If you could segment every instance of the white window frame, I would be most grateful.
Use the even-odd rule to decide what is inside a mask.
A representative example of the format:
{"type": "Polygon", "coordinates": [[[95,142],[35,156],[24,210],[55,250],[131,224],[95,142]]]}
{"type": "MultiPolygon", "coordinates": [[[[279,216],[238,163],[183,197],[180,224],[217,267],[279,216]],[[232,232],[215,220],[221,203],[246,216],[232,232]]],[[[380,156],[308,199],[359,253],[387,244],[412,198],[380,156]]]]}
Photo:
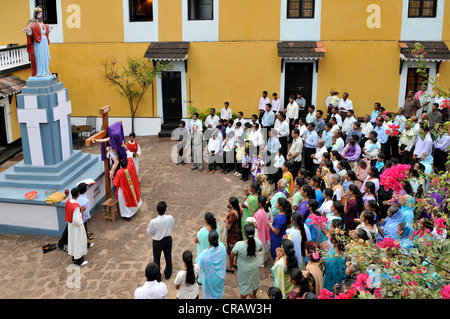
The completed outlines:
{"type": "Polygon", "coordinates": [[[219,41],[219,0],[213,0],[213,20],[188,20],[188,0],[181,0],[182,4],[182,41],[190,42],[201,41],[219,41]]]}
{"type": "Polygon", "coordinates": [[[402,17],[401,41],[441,41],[442,39],[445,0],[438,0],[437,3],[436,13],[436,17],[419,18],[417,17],[408,17],[409,13],[409,0],[403,0],[402,17]]]}
{"type": "Polygon", "coordinates": [[[123,11],[124,33],[124,42],[151,42],[158,41],[158,0],[153,0],[153,21],[136,21],[132,22],[130,21],[129,0],[123,0],[123,11]]]}
{"type": "MultiPolygon", "coordinates": [[[[64,43],[63,30],[63,22],[62,7],[61,0],[56,0],[57,12],[57,19],[58,23],[49,25],[53,27],[48,38],[51,44],[54,43],[64,43]]],[[[34,10],[36,7],[36,1],[34,0],[29,0],[30,10],[30,19],[32,19],[33,18],[34,10]]]]}
{"type": "Polygon", "coordinates": [[[315,0],[314,9],[314,18],[287,18],[287,0],[281,0],[281,11],[280,34],[280,41],[319,41],[321,34],[321,18],[322,0],[315,0]]]}

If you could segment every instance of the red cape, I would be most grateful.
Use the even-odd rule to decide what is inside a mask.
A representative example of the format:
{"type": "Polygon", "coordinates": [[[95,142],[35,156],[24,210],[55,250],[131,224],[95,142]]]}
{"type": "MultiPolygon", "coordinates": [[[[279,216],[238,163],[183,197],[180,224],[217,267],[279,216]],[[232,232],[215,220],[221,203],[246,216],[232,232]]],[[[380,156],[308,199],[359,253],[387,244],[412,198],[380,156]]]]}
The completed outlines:
{"type": "MultiPolygon", "coordinates": [[[[30,27],[32,31],[32,35],[31,36],[27,35],[27,52],[28,52],[30,56],[31,68],[31,76],[36,76],[36,63],[34,51],[34,41],[40,43],[42,39],[42,35],[40,29],[40,24],[37,22],[29,22],[28,26],[30,27]]],[[[46,32],[48,43],[49,45],[50,43],[49,36],[49,25],[45,23],[46,32]]]]}
{"type": "Polygon", "coordinates": [[[73,215],[74,212],[77,207],[80,207],[78,203],[71,203],[70,198],[66,200],[65,207],[65,219],[68,223],[72,223],[73,215]]]}
{"type": "Polygon", "coordinates": [[[118,187],[122,188],[125,200],[126,207],[137,207],[140,200],[140,189],[139,180],[136,171],[133,159],[132,157],[127,157],[127,169],[134,187],[136,198],[136,200],[131,189],[128,182],[124,168],[120,168],[120,169],[116,174],[113,181],[114,186],[116,186],[116,196],[118,199],[118,187]]]}

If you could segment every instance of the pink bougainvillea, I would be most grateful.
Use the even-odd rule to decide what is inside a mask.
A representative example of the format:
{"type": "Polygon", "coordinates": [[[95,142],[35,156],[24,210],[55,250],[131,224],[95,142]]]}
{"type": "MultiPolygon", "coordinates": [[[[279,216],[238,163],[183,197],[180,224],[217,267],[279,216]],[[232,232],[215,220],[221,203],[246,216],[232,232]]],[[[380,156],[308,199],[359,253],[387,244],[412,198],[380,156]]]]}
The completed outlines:
{"type": "Polygon", "coordinates": [[[339,293],[334,299],[352,299],[358,292],[358,290],[354,287],[350,287],[352,288],[349,288],[344,292],[339,293]]]}
{"type": "Polygon", "coordinates": [[[395,193],[402,190],[404,185],[403,182],[407,177],[406,173],[408,172],[411,166],[404,164],[397,164],[385,170],[380,176],[380,185],[384,186],[386,190],[393,189],[395,193]]]}
{"type": "Polygon", "coordinates": [[[385,237],[382,241],[377,244],[378,248],[384,248],[388,249],[395,248],[401,249],[401,248],[400,244],[395,242],[394,239],[387,237],[385,237]]]}
{"type": "Polygon", "coordinates": [[[443,299],[450,299],[450,285],[446,285],[441,291],[442,300],[443,299]]]}
{"type": "Polygon", "coordinates": [[[333,299],[332,296],[333,296],[333,292],[330,291],[324,288],[320,291],[319,297],[318,295],[317,299],[333,299]]]}
{"type": "Polygon", "coordinates": [[[314,214],[312,214],[310,215],[311,221],[308,222],[309,225],[313,224],[313,226],[314,224],[316,229],[317,227],[318,226],[325,227],[326,223],[327,225],[328,220],[326,216],[322,216],[314,214]]]}
{"type": "Polygon", "coordinates": [[[399,135],[401,133],[397,130],[400,128],[400,125],[392,124],[388,126],[388,130],[386,130],[386,132],[389,136],[394,137],[399,135]]]}

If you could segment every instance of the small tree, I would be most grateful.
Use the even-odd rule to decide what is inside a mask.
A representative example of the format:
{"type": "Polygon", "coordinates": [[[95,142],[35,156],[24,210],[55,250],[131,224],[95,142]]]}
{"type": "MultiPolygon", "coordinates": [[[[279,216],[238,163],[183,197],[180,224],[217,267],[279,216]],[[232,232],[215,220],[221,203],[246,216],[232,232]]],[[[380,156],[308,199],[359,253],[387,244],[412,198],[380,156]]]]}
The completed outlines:
{"type": "Polygon", "coordinates": [[[137,58],[128,56],[125,65],[121,67],[118,64],[117,57],[112,57],[103,61],[102,65],[103,67],[102,77],[111,85],[116,87],[120,95],[128,100],[132,124],[132,132],[134,132],[134,120],[142,98],[152,84],[156,76],[160,77],[162,72],[171,70],[173,66],[167,62],[158,63],[154,67],[152,62],[145,58],[137,58]]]}

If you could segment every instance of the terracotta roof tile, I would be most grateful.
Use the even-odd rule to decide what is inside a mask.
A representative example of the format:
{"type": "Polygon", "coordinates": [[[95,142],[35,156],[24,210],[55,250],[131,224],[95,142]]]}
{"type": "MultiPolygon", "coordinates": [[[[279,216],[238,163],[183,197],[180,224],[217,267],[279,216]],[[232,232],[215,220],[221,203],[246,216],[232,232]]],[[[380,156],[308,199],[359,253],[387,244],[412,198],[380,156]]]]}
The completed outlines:
{"type": "Polygon", "coordinates": [[[6,96],[20,92],[22,88],[26,86],[26,82],[17,76],[12,74],[11,74],[0,77],[0,93],[6,95],[6,96]]]}
{"type": "Polygon", "coordinates": [[[417,42],[421,43],[424,47],[424,53],[426,53],[424,57],[427,60],[450,60],[450,52],[446,44],[442,41],[400,41],[399,45],[401,49],[401,54],[407,59],[416,59],[412,52],[414,50],[414,46],[417,42]]]}
{"type": "Polygon", "coordinates": [[[282,58],[321,58],[325,56],[326,49],[320,41],[284,41],[278,43],[278,56],[282,58]]]}
{"type": "Polygon", "coordinates": [[[170,59],[181,60],[186,59],[187,54],[190,42],[151,42],[145,53],[144,57],[150,59],[170,59]]]}

